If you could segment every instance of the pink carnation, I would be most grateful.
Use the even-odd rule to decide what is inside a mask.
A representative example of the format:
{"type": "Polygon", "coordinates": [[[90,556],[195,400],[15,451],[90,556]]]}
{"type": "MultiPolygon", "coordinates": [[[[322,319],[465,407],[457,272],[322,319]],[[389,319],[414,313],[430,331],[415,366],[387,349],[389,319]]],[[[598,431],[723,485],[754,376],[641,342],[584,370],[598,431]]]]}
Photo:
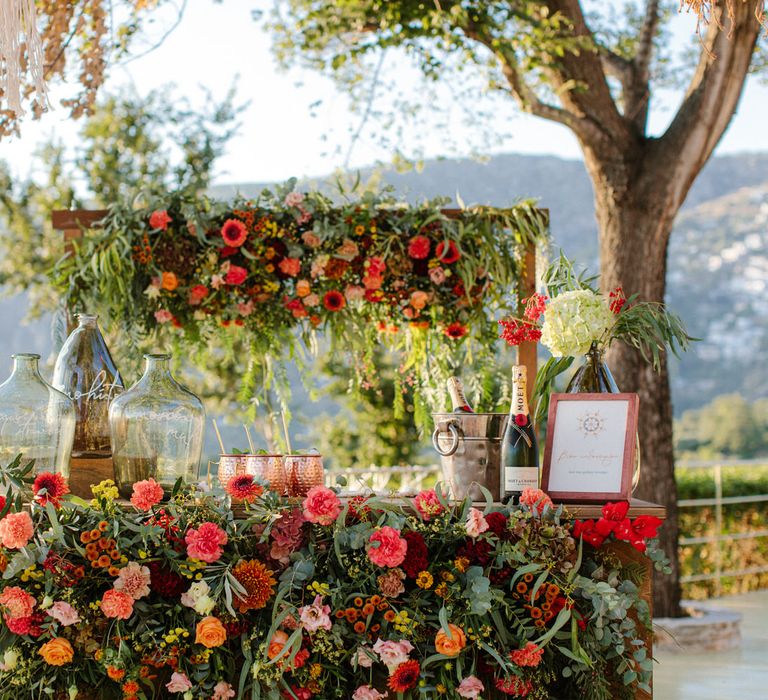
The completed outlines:
{"type": "Polygon", "coordinates": [[[482,533],[488,530],[489,526],[482,512],[475,507],[469,509],[465,528],[468,535],[473,538],[477,537],[482,533]]]}
{"type": "Polygon", "coordinates": [[[299,258],[286,257],[277,265],[283,274],[293,277],[297,276],[301,269],[301,262],[299,258]]]}
{"type": "Polygon", "coordinates": [[[429,521],[433,517],[440,514],[444,509],[434,489],[429,489],[421,492],[414,498],[413,502],[414,506],[425,521],[429,521]]]}
{"type": "Polygon", "coordinates": [[[523,667],[536,667],[540,662],[544,652],[543,648],[539,648],[534,642],[528,642],[524,648],[513,651],[509,653],[510,660],[517,665],[523,667]]]}
{"type": "Polygon", "coordinates": [[[0,541],[3,547],[10,549],[19,549],[25,547],[34,534],[34,528],[32,519],[28,512],[24,511],[18,513],[8,513],[0,522],[0,541]]]}
{"type": "Polygon", "coordinates": [[[477,677],[470,675],[462,680],[460,684],[457,688],[457,693],[460,697],[472,700],[476,700],[484,690],[484,684],[477,677]]]}
{"type": "Polygon", "coordinates": [[[164,494],[161,485],[156,482],[152,477],[150,479],[137,482],[133,484],[133,493],[130,500],[133,505],[141,510],[148,511],[155,505],[161,502],[164,494]]]}
{"type": "Polygon", "coordinates": [[[359,686],[354,692],[352,696],[352,700],[381,700],[388,697],[388,692],[381,693],[369,685],[364,686],[359,686]]]}
{"type": "Polygon", "coordinates": [[[173,318],[173,314],[169,311],[165,309],[161,309],[154,312],[154,316],[157,322],[163,324],[170,322],[173,318]]]}
{"type": "Polygon", "coordinates": [[[114,588],[127,594],[136,600],[150,594],[150,572],[148,567],[140,565],[136,562],[131,562],[121,570],[114,584],[114,588]]]}
{"type": "Polygon", "coordinates": [[[307,521],[325,526],[331,525],[336,519],[341,511],[341,503],[335,492],[329,488],[319,485],[310,489],[303,503],[303,512],[304,516],[307,521]]]}
{"type": "Polygon", "coordinates": [[[109,618],[115,618],[125,620],[129,619],[133,612],[134,599],[127,593],[113,589],[110,589],[103,594],[101,607],[104,615],[109,618]]]}
{"type": "Polygon", "coordinates": [[[210,522],[204,522],[197,529],[191,528],[186,533],[185,540],[187,547],[187,555],[191,558],[210,563],[217,561],[223,553],[222,545],[227,544],[228,540],[227,533],[214,523],[210,522]]]}
{"type": "Polygon", "coordinates": [[[214,688],[211,700],[227,700],[236,696],[236,694],[231,684],[225,681],[219,681],[214,688]]]}
{"type": "Polygon", "coordinates": [[[330,630],[332,626],[330,615],[331,609],[329,605],[323,605],[323,596],[317,595],[311,605],[307,605],[299,608],[299,614],[303,629],[311,634],[320,629],[326,630],[330,630]]]}
{"type": "Polygon", "coordinates": [[[548,506],[552,507],[553,503],[549,496],[545,492],[540,489],[535,489],[529,488],[523,490],[520,499],[520,504],[535,508],[538,513],[542,513],[545,507],[548,506]]]}
{"type": "Polygon", "coordinates": [[[365,294],[365,289],[357,285],[348,285],[344,293],[347,300],[352,301],[363,299],[365,294]]]}
{"type": "Polygon", "coordinates": [[[77,612],[69,603],[62,601],[56,601],[47,611],[48,615],[55,619],[63,626],[68,626],[80,623],[81,620],[77,612]]]}
{"type": "Polygon", "coordinates": [[[170,681],[166,685],[167,691],[174,693],[181,693],[191,689],[192,688],[192,684],[186,674],[178,672],[174,672],[171,677],[170,681]]]}
{"type": "Polygon", "coordinates": [[[35,598],[16,585],[4,589],[0,597],[0,605],[3,609],[6,621],[16,619],[30,617],[36,604],[35,598]]]}
{"type": "Polygon", "coordinates": [[[383,526],[369,537],[369,542],[374,546],[377,542],[379,547],[373,546],[369,547],[368,552],[369,559],[378,566],[394,568],[400,565],[405,559],[408,545],[406,540],[400,536],[400,531],[389,526],[383,526]]]}

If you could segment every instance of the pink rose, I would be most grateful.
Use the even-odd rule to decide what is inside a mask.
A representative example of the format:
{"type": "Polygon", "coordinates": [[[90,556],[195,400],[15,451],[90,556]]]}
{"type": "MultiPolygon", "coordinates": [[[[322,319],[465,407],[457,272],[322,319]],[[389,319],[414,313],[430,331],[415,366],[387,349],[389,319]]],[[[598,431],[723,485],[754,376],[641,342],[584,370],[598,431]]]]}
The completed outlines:
{"type": "Polygon", "coordinates": [[[77,612],[69,603],[62,601],[56,601],[47,611],[48,615],[55,619],[63,626],[68,626],[80,623],[81,620],[77,612]]]}
{"type": "Polygon", "coordinates": [[[302,240],[308,247],[313,248],[317,248],[321,243],[321,239],[317,235],[310,231],[307,231],[302,234],[302,240]]]}
{"type": "Polygon", "coordinates": [[[338,497],[334,491],[324,486],[315,486],[309,490],[303,504],[303,512],[304,516],[307,521],[325,526],[331,525],[336,519],[341,511],[341,503],[338,497]]]}
{"type": "Polygon", "coordinates": [[[196,529],[190,527],[185,536],[185,541],[187,545],[187,555],[191,558],[210,563],[217,561],[223,553],[222,546],[228,543],[228,537],[225,531],[213,522],[204,522],[196,529]]]}
{"type": "Polygon", "coordinates": [[[301,262],[299,258],[295,258],[285,257],[278,265],[279,270],[292,278],[298,275],[301,269],[301,262]]]}
{"type": "Polygon", "coordinates": [[[115,618],[125,620],[129,619],[133,612],[134,599],[126,593],[114,589],[110,589],[103,594],[101,607],[104,615],[109,618],[115,618]]]}
{"type": "Polygon", "coordinates": [[[430,270],[429,273],[430,280],[435,284],[438,285],[442,284],[446,278],[445,271],[440,267],[435,267],[430,270]]]}
{"type": "Polygon", "coordinates": [[[0,541],[5,548],[10,549],[20,549],[26,546],[34,533],[34,527],[32,519],[28,512],[24,511],[18,513],[8,513],[0,522],[0,541]]]}
{"type": "Polygon", "coordinates": [[[433,488],[419,492],[413,501],[414,506],[424,520],[428,521],[433,517],[443,512],[444,508],[433,488]]]}
{"type": "Polygon", "coordinates": [[[141,510],[148,511],[155,505],[161,502],[164,494],[161,485],[156,482],[153,478],[146,480],[137,482],[133,484],[133,492],[130,500],[133,505],[141,510]]]}
{"type": "Polygon", "coordinates": [[[312,308],[318,306],[320,302],[319,296],[315,293],[311,293],[305,296],[303,300],[303,304],[307,307],[312,308]]]}
{"type": "Polygon", "coordinates": [[[352,700],[381,700],[388,697],[388,692],[381,693],[369,685],[364,686],[359,686],[352,695],[352,700]]]}
{"type": "Polygon", "coordinates": [[[402,640],[398,642],[391,640],[383,640],[378,638],[372,649],[378,654],[380,659],[387,667],[390,673],[402,663],[408,660],[409,654],[414,648],[412,644],[407,640],[402,640]]]}
{"type": "Polygon", "coordinates": [[[330,615],[331,609],[329,605],[322,605],[323,599],[322,595],[317,595],[311,605],[307,605],[299,608],[299,614],[302,626],[305,630],[311,634],[315,632],[319,629],[330,630],[332,626],[330,615]]]}
{"type": "Polygon", "coordinates": [[[219,274],[213,274],[211,280],[211,286],[217,291],[224,283],[224,277],[219,274]]]}
{"type": "Polygon", "coordinates": [[[465,527],[468,535],[473,538],[477,537],[482,533],[488,530],[488,524],[482,512],[476,508],[472,507],[469,510],[465,527]]]}
{"type": "Polygon", "coordinates": [[[188,677],[184,673],[174,672],[171,677],[170,681],[166,685],[166,687],[169,692],[178,693],[185,692],[191,689],[192,685],[188,677]]]}
{"type": "Polygon", "coordinates": [[[373,650],[367,646],[360,646],[352,657],[351,662],[358,667],[369,668],[373,665],[373,650]]]}
{"type": "Polygon", "coordinates": [[[30,617],[36,604],[35,598],[19,587],[17,586],[11,586],[4,589],[0,597],[0,607],[2,607],[6,621],[30,617]]]}
{"type": "Polygon", "coordinates": [[[370,560],[378,566],[392,568],[397,567],[404,561],[407,550],[407,541],[400,536],[400,531],[389,526],[383,526],[369,537],[369,542],[373,545],[378,544],[378,546],[372,546],[368,548],[368,555],[370,560]]]}
{"type": "Polygon", "coordinates": [[[303,202],[305,198],[304,194],[299,192],[292,191],[287,194],[284,200],[284,205],[288,207],[299,207],[303,202]]]}
{"type": "Polygon", "coordinates": [[[226,273],[224,280],[227,284],[236,286],[241,284],[246,280],[248,273],[245,268],[235,265],[230,265],[228,270],[226,273]]]}
{"type": "Polygon", "coordinates": [[[173,314],[169,311],[165,309],[160,309],[154,312],[154,316],[157,322],[163,324],[170,322],[173,318],[173,314]]]}
{"type": "Polygon", "coordinates": [[[150,572],[148,567],[140,565],[136,562],[131,562],[121,569],[118,576],[113,585],[116,590],[121,591],[129,595],[135,600],[142,598],[150,594],[150,572]]]}
{"type": "Polygon", "coordinates": [[[470,675],[462,680],[457,689],[458,696],[473,700],[477,699],[484,690],[484,685],[477,677],[470,675]]]}
{"type": "Polygon", "coordinates": [[[365,288],[355,285],[349,285],[345,290],[345,296],[348,301],[353,301],[363,299],[365,294],[365,288]]]}

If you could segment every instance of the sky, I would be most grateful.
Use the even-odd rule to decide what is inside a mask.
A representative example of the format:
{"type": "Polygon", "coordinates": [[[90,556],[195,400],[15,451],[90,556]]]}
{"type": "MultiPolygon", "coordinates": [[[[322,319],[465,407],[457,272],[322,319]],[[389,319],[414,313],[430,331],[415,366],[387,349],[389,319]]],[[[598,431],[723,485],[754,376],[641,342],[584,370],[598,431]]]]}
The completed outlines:
{"type": "MultiPolygon", "coordinates": [[[[250,16],[253,9],[271,8],[271,0],[189,0],[179,24],[155,50],[111,68],[106,90],[130,86],[141,96],[153,89],[167,90],[169,95],[188,95],[194,104],[201,104],[204,86],[221,99],[237,77],[238,99],[251,104],[241,118],[242,126],[218,164],[216,183],[283,180],[293,176],[323,175],[347,164],[353,168],[391,159],[391,153],[367,130],[350,151],[350,132],[357,130],[361,117],[352,112],[349,97],[337,90],[329,79],[299,67],[286,72],[278,70],[271,49],[271,39],[250,16]]],[[[490,131],[499,136],[482,146],[483,154],[506,152],[549,154],[569,158],[581,158],[578,143],[567,128],[517,112],[510,100],[496,101],[490,131]]],[[[738,111],[716,153],[768,150],[768,132],[763,124],[768,110],[768,86],[753,78],[749,80],[738,111]]],[[[0,142],[0,157],[8,161],[17,177],[31,175],[31,156],[36,146],[52,135],[76,144],[79,124],[68,119],[65,108],[58,107],[38,122],[24,121],[21,137],[0,142]]],[[[478,148],[473,127],[464,123],[463,115],[455,108],[448,116],[447,127],[428,126],[407,134],[402,144],[407,154],[418,146],[426,157],[468,154],[478,148]],[[454,146],[446,145],[446,132],[454,146]]],[[[667,91],[656,95],[651,120],[652,131],[662,131],[680,95],[667,91]]],[[[173,25],[176,13],[171,6],[150,25],[143,46],[149,47],[173,25]]],[[[418,77],[395,58],[383,66],[383,73],[395,71],[408,88],[418,90],[418,77]]],[[[674,41],[687,42],[694,31],[695,19],[684,15],[675,20],[674,41]]],[[[444,104],[451,104],[451,92],[446,89],[439,95],[444,104]]]]}

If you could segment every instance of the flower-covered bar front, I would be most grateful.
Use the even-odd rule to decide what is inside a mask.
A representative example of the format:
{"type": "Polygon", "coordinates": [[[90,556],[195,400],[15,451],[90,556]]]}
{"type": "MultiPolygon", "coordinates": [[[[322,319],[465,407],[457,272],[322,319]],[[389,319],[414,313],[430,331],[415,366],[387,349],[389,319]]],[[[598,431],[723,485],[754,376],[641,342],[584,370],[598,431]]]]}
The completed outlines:
{"type": "MultiPolygon", "coordinates": [[[[149,699],[154,697],[205,698],[354,698],[622,698],[645,697],[652,676],[647,588],[651,562],[664,567],[653,540],[661,520],[650,515],[628,518],[628,503],[608,504],[597,519],[578,520],[539,491],[525,491],[520,507],[449,501],[440,491],[423,491],[415,499],[341,498],[324,485],[313,488],[304,500],[280,498],[251,477],[235,477],[227,486],[228,496],[243,504],[233,511],[223,494],[179,485],[170,500],[163,501],[163,490],[153,480],[135,483],[130,504],[119,500],[113,483],[98,484],[89,503],[68,497],[65,478],[44,472],[33,479],[31,505],[23,506],[21,496],[3,503],[0,522],[3,572],[0,695],[22,697],[149,699]]],[[[32,478],[19,462],[6,470],[18,487],[32,478]]]]}

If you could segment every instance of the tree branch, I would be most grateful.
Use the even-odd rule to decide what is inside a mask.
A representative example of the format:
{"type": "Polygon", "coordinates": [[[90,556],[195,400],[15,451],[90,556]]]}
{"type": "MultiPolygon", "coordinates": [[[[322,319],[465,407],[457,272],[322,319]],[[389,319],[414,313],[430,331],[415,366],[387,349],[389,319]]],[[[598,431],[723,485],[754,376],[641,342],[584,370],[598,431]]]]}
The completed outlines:
{"type": "Polygon", "coordinates": [[[649,110],[650,92],[650,66],[653,50],[653,42],[657,31],[660,18],[660,0],[647,0],[645,18],[639,34],[636,54],[630,65],[631,69],[631,77],[625,92],[625,117],[633,123],[638,132],[644,134],[646,129],[649,110]]]}
{"type": "Polygon", "coordinates": [[[709,25],[698,66],[675,118],[661,138],[653,142],[650,167],[657,172],[666,172],[670,180],[670,195],[672,204],[676,209],[682,204],[696,176],[712,153],[731,120],[740,99],[761,27],[760,23],[755,20],[753,4],[748,2],[733,3],[733,16],[727,20],[723,16],[723,7],[719,4],[712,10],[718,14],[709,25]]]}

